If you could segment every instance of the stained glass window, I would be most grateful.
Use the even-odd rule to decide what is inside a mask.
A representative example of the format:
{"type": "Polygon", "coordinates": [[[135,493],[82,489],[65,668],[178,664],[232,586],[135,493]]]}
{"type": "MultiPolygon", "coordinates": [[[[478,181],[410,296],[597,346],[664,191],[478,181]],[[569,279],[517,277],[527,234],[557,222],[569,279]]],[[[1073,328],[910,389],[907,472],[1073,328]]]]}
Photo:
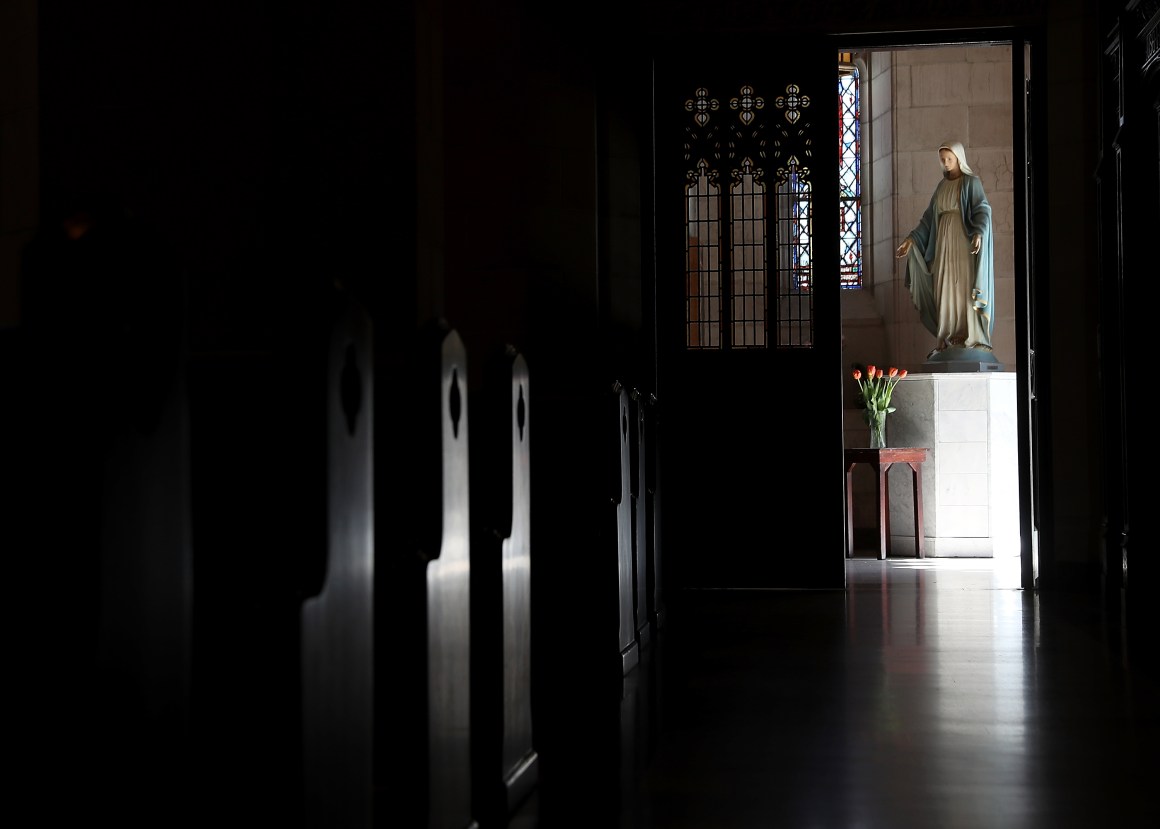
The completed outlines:
{"type": "Polygon", "coordinates": [[[813,231],[812,190],[815,138],[811,115],[820,97],[794,81],[765,90],[747,82],[719,97],[706,86],[699,86],[683,102],[684,137],[685,259],[685,347],[690,350],[731,350],[813,347],[812,235],[813,231]]]}
{"type": "Polygon", "coordinates": [[[732,295],[732,347],[737,348],[764,348],[766,344],[766,266],[765,188],[756,175],[752,160],[745,158],[734,176],[736,182],[731,188],[732,203],[731,210],[732,244],[731,249],[732,295]]]}
{"type": "Polygon", "coordinates": [[[812,203],[811,185],[803,178],[798,157],[790,155],[776,189],[777,219],[778,224],[776,261],[777,265],[779,344],[786,347],[803,347],[812,345],[811,253],[812,203]]]}
{"type": "Polygon", "coordinates": [[[859,71],[846,53],[839,64],[839,174],[840,244],[840,280],[842,289],[862,288],[862,257],[861,172],[860,165],[861,149],[859,71]]]}
{"type": "Polygon", "coordinates": [[[720,292],[722,265],[720,259],[720,191],[714,174],[703,159],[698,165],[697,172],[686,187],[687,220],[686,263],[686,318],[687,322],[686,343],[690,349],[720,348],[720,292]]]}

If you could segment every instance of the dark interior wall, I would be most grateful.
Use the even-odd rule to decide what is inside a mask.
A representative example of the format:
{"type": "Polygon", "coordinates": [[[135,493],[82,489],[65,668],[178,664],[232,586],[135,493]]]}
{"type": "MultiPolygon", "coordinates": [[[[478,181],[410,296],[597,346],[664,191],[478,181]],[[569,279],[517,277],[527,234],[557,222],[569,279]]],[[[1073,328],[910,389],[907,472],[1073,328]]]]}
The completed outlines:
{"type": "Polygon", "coordinates": [[[0,75],[0,129],[5,137],[0,151],[0,245],[0,338],[12,335],[19,321],[19,283],[15,276],[19,270],[20,251],[35,231],[39,198],[38,151],[37,0],[11,0],[0,7],[0,46],[5,56],[4,70],[0,75]]]}
{"type": "Polygon", "coordinates": [[[1099,33],[1095,3],[1051,4],[1044,64],[1046,77],[1034,82],[1047,109],[1044,117],[1046,163],[1039,165],[1050,198],[1036,209],[1046,212],[1046,239],[1040,239],[1047,259],[1037,264],[1039,287],[1047,291],[1046,315],[1048,343],[1037,355],[1049,379],[1048,400],[1052,400],[1045,450],[1051,471],[1051,533],[1045,549],[1045,578],[1063,586],[1097,579],[1103,496],[1100,472],[1103,443],[1098,401],[1099,376],[1098,303],[1090,301],[1096,292],[1097,254],[1095,168],[1097,158],[1099,33]],[[1084,405],[1072,406],[1072,382],[1084,377],[1084,405]],[[1082,232],[1072,232],[1077,214],[1067,206],[1077,200],[1083,205],[1082,232]]]}
{"type": "Polygon", "coordinates": [[[1156,501],[1156,481],[1141,468],[1148,463],[1147,453],[1139,451],[1141,436],[1146,434],[1150,396],[1141,386],[1149,381],[1149,350],[1143,342],[1148,335],[1149,283],[1134,276],[1149,270],[1154,259],[1153,230],[1160,219],[1160,77],[1160,3],[1135,1],[1101,5],[1099,31],[1102,47],[1099,94],[1100,136],[1098,162],[1095,174],[1099,204],[1097,239],[1100,266],[1096,286],[1100,316],[1099,363],[1102,396],[1103,477],[1105,489],[1104,566],[1105,599],[1124,619],[1129,660],[1152,665],[1160,624],[1148,596],[1160,566],[1144,539],[1145,520],[1156,501]],[[1130,528],[1135,515],[1134,539],[1130,528]]]}
{"type": "MultiPolygon", "coordinates": [[[[61,464],[84,466],[26,524],[29,530],[62,514],[73,516],[79,597],[99,592],[100,569],[112,559],[129,565],[124,537],[148,500],[149,484],[117,489],[112,503],[103,500],[99,467],[116,457],[130,479],[169,457],[158,482],[189,474],[190,492],[174,491],[169,508],[149,512],[142,555],[164,563],[158,572],[134,568],[125,595],[176,595],[194,629],[192,648],[171,671],[190,671],[192,700],[162,722],[143,714],[139,729],[173,745],[198,744],[197,757],[217,757],[214,769],[192,769],[192,777],[255,806],[252,793],[297,775],[294,612],[322,534],[318,394],[328,325],[348,300],[366,304],[375,324],[384,411],[405,406],[409,361],[424,323],[442,316],[463,333],[474,387],[487,360],[509,342],[527,351],[535,391],[537,512],[543,594],[595,594],[592,607],[612,606],[596,551],[607,545],[612,494],[607,485],[614,381],[647,382],[647,360],[635,360],[641,323],[641,153],[647,124],[648,78],[641,53],[603,53],[598,17],[571,28],[549,14],[514,6],[480,14],[465,4],[380,5],[300,2],[280,6],[214,3],[183,9],[122,3],[96,10],[69,2],[45,8],[40,16],[43,216],[34,259],[56,264],[26,270],[25,327],[33,340],[68,343],[60,358],[95,396],[107,365],[76,362],[76,355],[127,324],[144,319],[175,335],[160,374],[189,396],[163,428],[101,421],[99,435],[76,430],[36,490],[47,493],[61,464]],[[78,210],[100,215],[92,230],[132,228],[110,257],[69,264],[70,283],[57,283],[64,219],[78,210]],[[119,270],[123,258],[146,235],[159,252],[132,283],[119,270]],[[110,454],[104,439],[115,432],[128,432],[132,447],[110,454]],[[246,769],[253,751],[273,758],[255,771],[246,769]],[[147,300],[162,288],[166,303],[147,300]]],[[[614,624],[588,626],[566,606],[542,617],[586,653],[608,652],[617,671],[614,624]]],[[[74,602],[58,624],[63,632],[86,629],[99,610],[74,602]]],[[[58,442],[69,421],[63,407],[60,418],[38,424],[38,440],[58,442]]],[[[381,469],[396,468],[398,440],[380,436],[381,469]]],[[[116,634],[138,643],[147,639],[150,617],[116,634]]],[[[379,527],[384,555],[400,555],[389,521],[379,527]]],[[[408,482],[383,474],[377,489],[384,500],[408,482]]],[[[123,680],[139,691],[151,681],[136,667],[123,680]]],[[[51,384],[57,408],[75,386],[51,384]]],[[[86,659],[100,646],[86,640],[76,643],[86,659]]],[[[126,345],[149,350],[151,343],[133,336],[126,345]]],[[[620,44],[635,40],[635,28],[620,32],[620,44]]]]}
{"type": "MultiPolygon", "coordinates": [[[[394,210],[393,199],[414,202],[413,166],[397,160],[414,156],[414,97],[410,85],[386,87],[382,79],[414,74],[413,18],[406,12],[377,12],[360,4],[301,3],[272,9],[251,4],[202,4],[187,10],[122,3],[98,11],[70,3],[48,4],[41,11],[41,72],[43,225],[52,226],[73,205],[98,198],[132,214],[156,230],[180,260],[187,290],[190,346],[194,351],[268,348],[293,336],[301,316],[340,279],[369,293],[389,294],[370,274],[414,271],[414,212],[394,210]],[[384,246],[380,234],[393,228],[406,243],[384,246]]],[[[393,305],[413,306],[415,289],[403,279],[392,280],[389,295],[393,305]]]]}
{"type": "MultiPolygon", "coordinates": [[[[305,570],[321,553],[325,528],[321,387],[330,321],[349,297],[400,323],[381,329],[384,355],[400,355],[431,308],[418,301],[416,210],[416,153],[415,86],[390,81],[416,75],[415,16],[411,8],[310,2],[284,5],[211,3],[188,8],[119,2],[98,10],[74,3],[42,4],[39,17],[41,223],[21,276],[26,415],[13,429],[22,491],[13,526],[30,583],[52,585],[56,611],[28,634],[32,665],[46,669],[31,705],[46,726],[29,740],[55,766],[51,745],[71,745],[86,795],[127,803],[126,825],[148,822],[151,806],[203,785],[214,793],[189,810],[194,822],[227,801],[258,810],[260,788],[290,791],[298,774],[297,621],[305,570]],[[130,798],[103,769],[114,753],[120,776],[153,793],[130,798]],[[79,240],[69,241],[63,223],[72,215],[88,227],[79,240]]],[[[17,603],[23,617],[41,617],[35,595],[17,603]]],[[[293,798],[278,798],[273,820],[296,813],[293,798]]]]}
{"type": "MultiPolygon", "coordinates": [[[[605,577],[614,565],[615,491],[611,481],[618,423],[614,384],[647,386],[648,365],[637,353],[642,327],[642,155],[647,153],[648,93],[647,55],[640,49],[638,28],[629,15],[616,30],[596,9],[565,19],[553,8],[514,3],[491,4],[450,3],[443,6],[445,182],[444,198],[446,317],[460,332],[468,349],[473,387],[478,388],[490,364],[507,344],[517,347],[527,359],[531,386],[533,572],[537,637],[561,644],[537,663],[542,700],[580,693],[590,677],[567,669],[568,659],[592,658],[602,665],[601,682],[618,672],[615,585],[605,577]]],[[[472,448],[473,463],[488,461],[485,450],[472,448]]],[[[554,734],[548,721],[540,736],[550,743],[554,734]]]]}
{"type": "MultiPolygon", "coordinates": [[[[648,55],[632,15],[603,19],[597,9],[577,19],[561,20],[553,13],[514,3],[506,5],[445,4],[443,14],[445,152],[446,312],[475,353],[488,354],[508,342],[520,344],[534,361],[566,362],[574,372],[613,357],[630,361],[642,326],[642,190],[647,185],[641,171],[648,158],[648,55]],[[561,336],[561,332],[578,332],[575,341],[561,336]]],[[[614,369],[604,364],[594,372],[611,376],[614,369]]]]}

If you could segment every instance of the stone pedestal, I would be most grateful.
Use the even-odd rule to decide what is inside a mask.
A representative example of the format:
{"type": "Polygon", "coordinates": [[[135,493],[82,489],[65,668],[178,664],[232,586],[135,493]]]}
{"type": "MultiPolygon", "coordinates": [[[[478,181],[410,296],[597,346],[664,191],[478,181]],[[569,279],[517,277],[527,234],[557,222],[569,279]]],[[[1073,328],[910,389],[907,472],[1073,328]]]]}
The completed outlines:
{"type": "MultiPolygon", "coordinates": [[[[887,420],[887,445],[925,447],[930,450],[923,471],[923,498],[925,518],[925,552],[927,557],[997,557],[1018,552],[1018,459],[1015,373],[995,371],[968,372],[963,371],[911,374],[897,385],[891,399],[897,410],[887,420]]],[[[893,557],[913,555],[915,541],[907,532],[912,525],[913,504],[909,475],[889,475],[893,557]]]]}
{"type": "Polygon", "coordinates": [[[992,352],[987,350],[952,346],[938,352],[932,353],[923,364],[923,369],[930,373],[958,372],[969,373],[990,371],[1002,372],[1004,367],[997,359],[992,352]]]}

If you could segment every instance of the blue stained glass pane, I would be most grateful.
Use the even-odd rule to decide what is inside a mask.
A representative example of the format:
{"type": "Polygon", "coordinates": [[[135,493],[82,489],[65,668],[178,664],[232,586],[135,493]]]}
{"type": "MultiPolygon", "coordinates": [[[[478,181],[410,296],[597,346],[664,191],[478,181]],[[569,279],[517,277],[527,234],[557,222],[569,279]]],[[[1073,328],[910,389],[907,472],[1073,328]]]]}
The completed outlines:
{"type": "Polygon", "coordinates": [[[852,67],[843,67],[839,74],[839,144],[840,258],[840,279],[842,288],[859,288],[862,284],[861,217],[860,140],[860,88],[858,70],[852,67]]]}
{"type": "Polygon", "coordinates": [[[791,247],[790,254],[793,265],[792,289],[802,293],[810,291],[811,263],[812,246],[811,241],[812,203],[809,185],[794,171],[789,178],[789,191],[791,195],[791,247]]]}

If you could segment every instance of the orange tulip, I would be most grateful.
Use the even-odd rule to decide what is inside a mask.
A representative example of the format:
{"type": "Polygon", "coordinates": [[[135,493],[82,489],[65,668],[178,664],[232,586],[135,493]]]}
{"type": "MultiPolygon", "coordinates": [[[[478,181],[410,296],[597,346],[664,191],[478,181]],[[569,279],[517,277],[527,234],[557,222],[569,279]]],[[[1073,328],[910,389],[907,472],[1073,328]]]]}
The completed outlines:
{"type": "Polygon", "coordinates": [[[867,423],[872,418],[884,417],[895,409],[890,405],[895,384],[908,375],[907,370],[891,366],[889,370],[870,365],[864,370],[855,368],[851,373],[857,383],[859,391],[859,404],[866,412],[867,423]]]}

